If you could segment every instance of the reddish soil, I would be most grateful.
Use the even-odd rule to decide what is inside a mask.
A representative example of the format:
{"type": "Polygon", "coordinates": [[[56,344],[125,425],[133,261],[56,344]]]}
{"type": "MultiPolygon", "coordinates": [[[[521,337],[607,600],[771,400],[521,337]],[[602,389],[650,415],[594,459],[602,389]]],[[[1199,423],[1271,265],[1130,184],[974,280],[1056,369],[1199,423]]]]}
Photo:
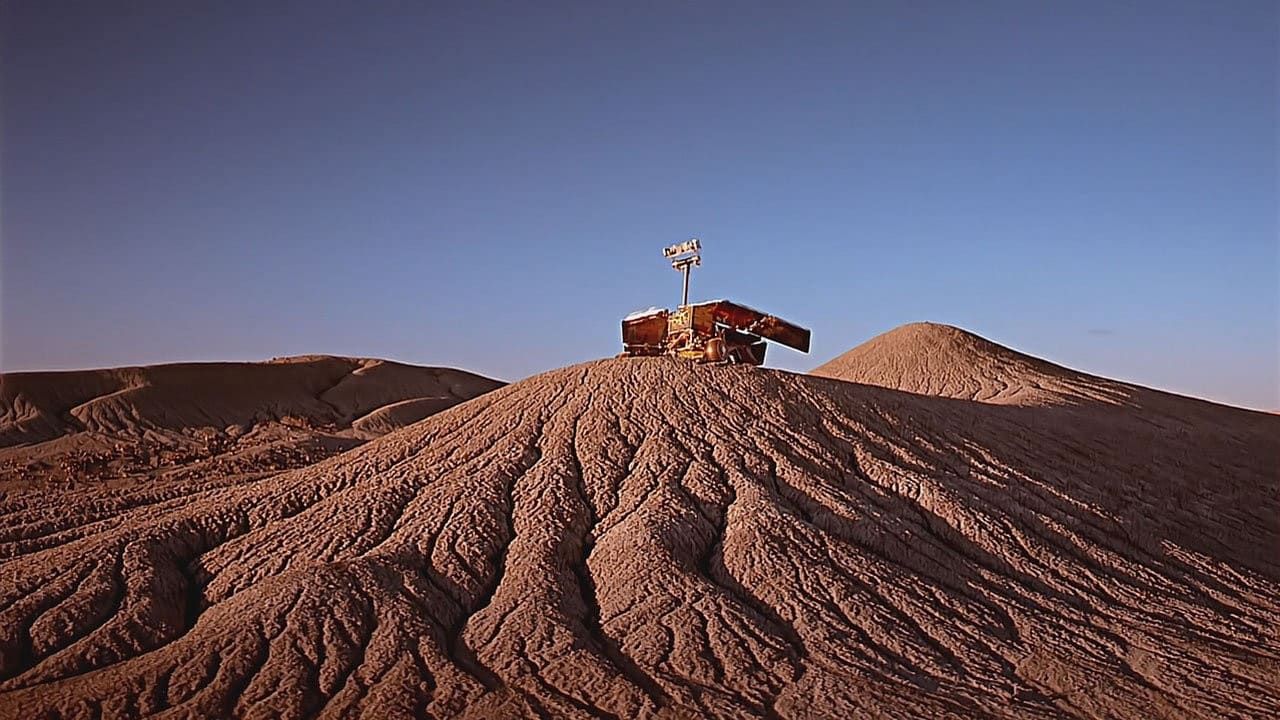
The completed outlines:
{"type": "Polygon", "coordinates": [[[947,325],[923,322],[905,325],[883,334],[814,369],[814,375],[891,388],[924,395],[972,400],[985,403],[1029,406],[1090,403],[1133,405],[1138,399],[1155,400],[1160,397],[1175,403],[1173,412],[1185,412],[1197,407],[1209,407],[1205,403],[1082,373],[1006,348],[967,331],[947,325]]]}
{"type": "Polygon", "coordinates": [[[226,485],[169,483],[60,493],[8,491],[0,504],[0,717],[915,717],[1276,717],[1280,668],[1280,418],[1073,373],[943,326],[910,326],[873,341],[822,370],[857,382],[747,367],[696,366],[666,358],[606,360],[557,370],[496,390],[315,465],[226,485]]]}
{"type": "Polygon", "coordinates": [[[310,356],[259,363],[195,363],[85,371],[0,374],[0,489],[30,489],[32,482],[63,493],[85,484],[129,486],[142,479],[154,482],[201,480],[205,486],[310,465],[495,388],[502,383],[459,370],[415,366],[379,360],[310,356]]]}

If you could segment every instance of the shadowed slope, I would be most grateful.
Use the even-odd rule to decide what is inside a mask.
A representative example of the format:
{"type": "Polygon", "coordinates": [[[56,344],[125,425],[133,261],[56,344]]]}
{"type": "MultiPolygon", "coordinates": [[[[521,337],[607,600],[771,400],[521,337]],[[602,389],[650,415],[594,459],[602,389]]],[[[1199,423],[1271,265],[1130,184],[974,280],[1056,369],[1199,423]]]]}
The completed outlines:
{"type": "Polygon", "coordinates": [[[116,506],[95,524],[46,515],[12,498],[3,502],[0,581],[0,716],[87,715],[404,717],[897,716],[955,713],[1016,717],[1269,717],[1280,711],[1273,687],[1280,657],[1280,566],[1275,559],[1280,418],[1215,406],[1213,422],[1176,422],[1117,405],[990,405],[754,368],[697,366],[656,358],[609,360],[558,370],[500,389],[316,466],[168,502],[116,506]]]}

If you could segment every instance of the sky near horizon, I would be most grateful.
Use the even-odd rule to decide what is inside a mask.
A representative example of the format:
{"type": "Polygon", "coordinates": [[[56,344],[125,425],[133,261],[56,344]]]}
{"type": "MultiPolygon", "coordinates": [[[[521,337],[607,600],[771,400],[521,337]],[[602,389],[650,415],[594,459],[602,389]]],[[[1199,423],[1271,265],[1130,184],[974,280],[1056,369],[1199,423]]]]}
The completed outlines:
{"type": "Polygon", "coordinates": [[[0,2],[0,371],[21,371],[332,353],[460,367],[508,380],[619,351],[619,319],[635,309],[678,303],[680,278],[661,258],[661,247],[695,236],[704,243],[704,266],[693,272],[692,299],[729,297],[813,329],[811,355],[771,348],[769,365],[804,371],[885,330],[918,319],[955,324],[1013,348],[1094,373],[1243,406],[1280,409],[1280,240],[1277,236],[1280,4],[1160,1],[1152,2],[674,3],[204,3],[0,2]]]}

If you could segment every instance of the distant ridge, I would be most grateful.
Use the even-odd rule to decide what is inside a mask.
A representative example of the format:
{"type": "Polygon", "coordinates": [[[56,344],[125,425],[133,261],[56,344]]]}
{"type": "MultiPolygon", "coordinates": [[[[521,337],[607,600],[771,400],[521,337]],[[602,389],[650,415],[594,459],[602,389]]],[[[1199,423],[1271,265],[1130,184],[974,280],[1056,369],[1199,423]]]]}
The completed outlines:
{"type": "Polygon", "coordinates": [[[0,494],[9,488],[45,487],[65,494],[70,488],[107,482],[147,487],[172,480],[191,493],[215,485],[237,482],[313,463],[420,420],[501,386],[500,382],[456,369],[416,366],[382,360],[309,355],[254,363],[189,363],[77,371],[0,374],[0,494]]]}
{"type": "MultiPolygon", "coordinates": [[[[326,356],[302,356],[262,362],[187,363],[77,371],[11,373],[0,375],[0,447],[40,442],[81,431],[137,435],[147,431],[248,426],[261,422],[288,420],[316,425],[349,426],[384,407],[409,400],[433,400],[419,407],[435,411],[501,386],[500,382],[458,369],[415,366],[383,360],[326,356]]],[[[378,434],[426,416],[402,411],[380,418],[378,434]]]]}

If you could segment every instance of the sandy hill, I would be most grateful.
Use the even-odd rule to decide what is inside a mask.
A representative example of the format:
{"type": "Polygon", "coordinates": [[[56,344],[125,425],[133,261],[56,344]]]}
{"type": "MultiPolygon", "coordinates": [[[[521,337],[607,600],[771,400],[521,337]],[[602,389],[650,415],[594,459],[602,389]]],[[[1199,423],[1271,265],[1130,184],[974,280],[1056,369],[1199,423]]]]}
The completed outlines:
{"type": "MultiPolygon", "coordinates": [[[[1105,401],[1028,405],[983,403],[756,368],[696,366],[665,358],[608,360],[557,370],[496,390],[314,466],[185,496],[172,486],[52,497],[0,495],[0,717],[715,717],[1275,717],[1280,654],[1279,417],[1213,405],[1195,422],[1145,414],[1142,408],[1105,401]]],[[[963,368],[950,368],[954,383],[968,387],[963,368]]]]}
{"type": "Polygon", "coordinates": [[[496,381],[459,370],[408,365],[389,361],[309,355],[260,363],[193,363],[83,371],[0,374],[0,481],[20,476],[83,478],[87,475],[114,477],[150,470],[208,462],[217,456],[246,469],[262,463],[264,453],[274,456],[270,466],[331,455],[500,386],[496,381]]]}
{"type": "Polygon", "coordinates": [[[1085,401],[1123,403],[1132,400],[1134,387],[1065,368],[1002,346],[962,329],[942,324],[922,322],[901,326],[876,337],[813,370],[814,375],[892,388],[920,394],[967,399],[988,403],[1025,405],[1075,403],[1085,401]]]}

